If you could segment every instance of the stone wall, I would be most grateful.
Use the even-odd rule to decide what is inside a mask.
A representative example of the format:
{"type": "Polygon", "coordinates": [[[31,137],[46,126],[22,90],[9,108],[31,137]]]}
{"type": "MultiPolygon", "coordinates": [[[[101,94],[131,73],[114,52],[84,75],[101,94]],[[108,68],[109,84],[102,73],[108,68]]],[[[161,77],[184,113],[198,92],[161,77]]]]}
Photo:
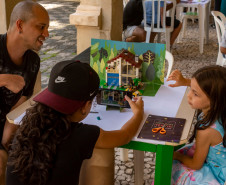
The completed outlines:
{"type": "Polygon", "coordinates": [[[76,12],[70,15],[70,24],[76,25],[77,31],[77,52],[78,54],[87,48],[91,46],[91,40],[92,38],[112,40],[116,40],[121,41],[122,37],[122,25],[123,5],[122,0],[81,0],[81,4],[77,7],[76,12]]]}

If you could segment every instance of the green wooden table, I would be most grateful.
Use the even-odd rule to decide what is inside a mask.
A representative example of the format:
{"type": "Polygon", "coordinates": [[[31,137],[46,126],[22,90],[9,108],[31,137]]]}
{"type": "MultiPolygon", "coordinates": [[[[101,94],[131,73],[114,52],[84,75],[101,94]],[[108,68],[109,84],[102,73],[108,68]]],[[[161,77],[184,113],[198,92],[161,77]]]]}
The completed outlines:
{"type": "Polygon", "coordinates": [[[136,141],[132,141],[128,144],[120,147],[122,148],[129,149],[133,149],[134,151],[135,181],[135,185],[143,185],[143,180],[144,158],[144,153],[143,151],[156,153],[155,175],[154,179],[155,183],[153,184],[158,185],[170,185],[171,183],[171,177],[173,157],[173,152],[183,146],[188,140],[189,135],[194,116],[195,111],[194,110],[190,108],[189,104],[187,102],[187,98],[188,88],[183,98],[179,108],[177,112],[176,117],[180,118],[184,118],[186,119],[186,123],[183,132],[180,143],[176,143],[166,142],[163,144],[158,144],[143,142],[136,141]]]}

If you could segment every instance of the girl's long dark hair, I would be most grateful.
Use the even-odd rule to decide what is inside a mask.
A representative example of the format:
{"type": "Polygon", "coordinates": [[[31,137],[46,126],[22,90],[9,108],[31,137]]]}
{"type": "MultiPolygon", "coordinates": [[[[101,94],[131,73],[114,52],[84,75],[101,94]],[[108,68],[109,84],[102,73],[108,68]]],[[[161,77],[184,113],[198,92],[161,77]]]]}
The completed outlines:
{"type": "MultiPolygon", "coordinates": [[[[198,121],[196,125],[195,126],[194,132],[192,136],[189,141],[192,142],[196,135],[197,131],[198,130],[202,130],[207,128],[213,124],[217,119],[223,127],[224,129],[223,145],[226,147],[226,68],[219,66],[207,66],[209,67],[205,67],[198,70],[193,74],[193,78],[195,78],[200,87],[210,100],[210,108],[207,113],[202,119],[198,119],[198,121]]],[[[197,116],[199,116],[201,112],[199,109],[198,112],[197,116]]]]}
{"type": "Polygon", "coordinates": [[[12,165],[15,172],[24,184],[35,185],[42,185],[46,184],[49,176],[50,169],[53,167],[57,144],[58,144],[67,137],[70,133],[71,123],[67,120],[66,115],[57,112],[51,108],[42,104],[38,103],[36,105],[27,110],[26,114],[23,119],[22,124],[18,130],[13,143],[10,148],[9,155],[9,165],[12,165]]]}

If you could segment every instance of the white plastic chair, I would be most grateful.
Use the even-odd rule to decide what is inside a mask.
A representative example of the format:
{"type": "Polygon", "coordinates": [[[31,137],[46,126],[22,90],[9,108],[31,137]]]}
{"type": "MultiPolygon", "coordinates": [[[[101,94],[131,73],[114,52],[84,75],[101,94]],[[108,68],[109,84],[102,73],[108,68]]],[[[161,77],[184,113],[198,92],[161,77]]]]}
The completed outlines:
{"type": "Polygon", "coordinates": [[[168,78],[171,72],[174,61],[173,55],[168,51],[166,49],[165,60],[169,61],[168,62],[168,68],[166,78],[168,78]]]}
{"type": "Polygon", "coordinates": [[[190,19],[191,19],[194,24],[194,20],[199,18],[198,15],[198,9],[195,7],[188,7],[186,12],[182,12],[181,14],[183,26],[182,27],[182,37],[185,37],[185,35],[187,24],[187,20],[190,19]]]}
{"type": "MultiPolygon", "coordinates": [[[[168,64],[168,68],[166,78],[168,78],[171,72],[174,61],[173,55],[168,51],[166,49],[165,60],[167,60],[168,64]]],[[[120,153],[119,157],[120,155],[120,160],[123,161],[127,161],[128,159],[128,149],[124,149],[120,148],[120,153]]]]}
{"type": "Polygon", "coordinates": [[[218,41],[219,48],[217,60],[216,64],[219,65],[224,66],[222,65],[226,64],[226,58],[223,57],[223,55],[220,50],[220,45],[222,37],[222,36],[225,32],[225,28],[226,18],[221,12],[215,11],[211,11],[212,16],[213,15],[216,27],[216,29],[218,41]]]}
{"type": "MultiPolygon", "coordinates": [[[[182,25],[182,30],[178,38],[178,42],[181,38],[185,37],[187,24],[187,20],[190,19],[191,19],[194,24],[194,22],[195,19],[199,19],[199,10],[198,6],[204,6],[199,4],[195,5],[195,4],[191,6],[188,2],[187,11],[185,12],[183,12],[183,8],[182,7],[178,7],[178,10],[177,10],[180,15],[178,16],[180,21],[182,22],[183,26],[182,25]]],[[[211,0],[207,0],[207,2],[208,2],[206,7],[208,10],[208,12],[210,12],[211,2],[211,0]]],[[[207,41],[209,36],[208,34],[208,30],[204,30],[206,29],[203,30],[207,33],[204,33],[204,36],[207,37],[206,40],[207,41]]],[[[210,16],[206,15],[206,20],[207,24],[209,23],[209,17],[210,16]]],[[[207,25],[205,26],[207,27],[210,25],[207,25]]]]}
{"type": "MultiPolygon", "coordinates": [[[[144,28],[147,33],[146,36],[146,42],[149,43],[150,39],[151,32],[161,33],[165,33],[166,45],[166,50],[170,51],[170,35],[171,33],[174,29],[174,17],[175,13],[176,1],[174,0],[142,0],[143,4],[144,18],[144,28]],[[151,25],[149,25],[147,24],[146,7],[146,2],[148,2],[148,1],[152,2],[152,21],[151,25]],[[172,8],[169,12],[169,17],[171,17],[171,25],[170,27],[166,26],[165,19],[166,21],[166,2],[171,2],[173,3],[173,7],[172,8]],[[163,12],[163,16],[161,19],[160,12],[160,2],[163,1],[164,3],[163,12]],[[154,7],[155,2],[158,2],[157,11],[157,23],[154,22],[155,18],[155,5],[154,7]],[[154,26],[155,24],[156,26],[156,27],[154,26]],[[162,23],[161,21],[162,18],[162,23]]],[[[160,42],[160,35],[158,35],[158,38],[157,42],[160,42]]]]}
{"type": "Polygon", "coordinates": [[[123,7],[124,9],[129,0],[123,0],[123,7]]]}

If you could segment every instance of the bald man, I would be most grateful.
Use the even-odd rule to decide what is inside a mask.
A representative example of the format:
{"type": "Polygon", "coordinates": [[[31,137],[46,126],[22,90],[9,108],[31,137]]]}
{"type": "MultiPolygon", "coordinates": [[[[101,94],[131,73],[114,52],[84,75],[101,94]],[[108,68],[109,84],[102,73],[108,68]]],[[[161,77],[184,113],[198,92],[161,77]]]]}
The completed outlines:
{"type": "Polygon", "coordinates": [[[45,40],[49,35],[48,31],[49,23],[49,18],[48,13],[42,5],[32,1],[24,1],[17,4],[14,8],[11,15],[9,28],[6,34],[0,35],[0,140],[2,141],[0,147],[0,185],[4,184],[4,180],[3,178],[5,170],[5,163],[7,159],[6,151],[8,150],[8,146],[17,128],[18,127],[6,121],[6,114],[24,102],[32,95],[37,75],[40,65],[40,59],[36,52],[40,50],[45,40]]]}

